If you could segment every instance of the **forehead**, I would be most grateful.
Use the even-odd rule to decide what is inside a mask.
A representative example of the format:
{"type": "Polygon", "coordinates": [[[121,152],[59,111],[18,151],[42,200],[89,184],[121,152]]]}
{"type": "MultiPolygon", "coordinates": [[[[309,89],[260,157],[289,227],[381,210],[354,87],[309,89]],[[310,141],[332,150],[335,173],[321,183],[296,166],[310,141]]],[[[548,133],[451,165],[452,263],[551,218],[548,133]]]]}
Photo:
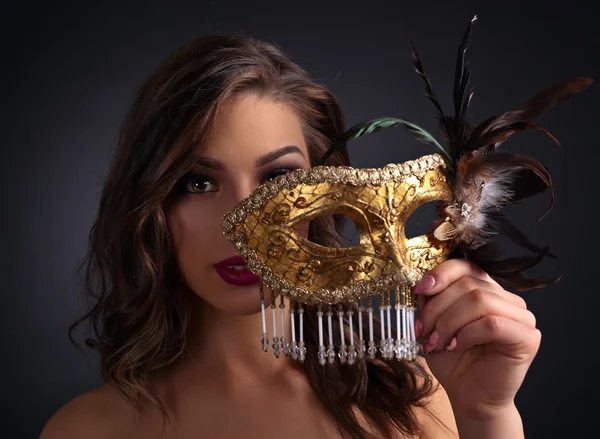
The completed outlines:
{"type": "Polygon", "coordinates": [[[202,156],[223,160],[241,155],[247,156],[258,156],[288,145],[297,145],[308,158],[308,152],[300,119],[290,105],[257,95],[242,95],[232,99],[221,106],[216,116],[213,128],[206,144],[201,147],[202,156]]]}

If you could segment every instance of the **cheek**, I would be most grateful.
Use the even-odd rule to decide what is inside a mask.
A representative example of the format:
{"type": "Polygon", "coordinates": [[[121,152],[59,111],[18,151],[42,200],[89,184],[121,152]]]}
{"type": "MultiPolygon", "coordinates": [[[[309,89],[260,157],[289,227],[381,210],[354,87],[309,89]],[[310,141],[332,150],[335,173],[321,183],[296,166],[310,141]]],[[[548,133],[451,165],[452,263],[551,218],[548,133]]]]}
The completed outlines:
{"type": "Polygon", "coordinates": [[[293,226],[293,231],[298,235],[306,239],[308,238],[308,233],[310,222],[310,220],[306,220],[298,223],[293,226]]]}
{"type": "Polygon", "coordinates": [[[215,234],[213,228],[215,228],[215,221],[209,211],[196,203],[184,200],[173,206],[169,213],[169,226],[173,239],[173,243],[179,263],[183,272],[190,275],[194,268],[202,267],[206,265],[207,253],[204,249],[211,248],[211,240],[215,240],[215,234]]]}

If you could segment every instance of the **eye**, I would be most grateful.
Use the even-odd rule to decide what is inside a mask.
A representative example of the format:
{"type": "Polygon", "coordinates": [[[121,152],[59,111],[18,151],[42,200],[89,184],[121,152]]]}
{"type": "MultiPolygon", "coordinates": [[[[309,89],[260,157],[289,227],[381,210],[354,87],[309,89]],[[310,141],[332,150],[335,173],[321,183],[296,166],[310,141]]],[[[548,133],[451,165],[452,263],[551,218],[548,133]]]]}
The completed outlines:
{"type": "Polygon", "coordinates": [[[181,193],[198,194],[217,191],[217,187],[213,180],[206,176],[198,174],[185,174],[178,183],[178,189],[181,193]]]}
{"type": "Polygon", "coordinates": [[[275,178],[280,175],[284,175],[294,170],[300,168],[280,168],[282,169],[278,169],[268,172],[265,176],[262,182],[263,184],[275,178]]]}

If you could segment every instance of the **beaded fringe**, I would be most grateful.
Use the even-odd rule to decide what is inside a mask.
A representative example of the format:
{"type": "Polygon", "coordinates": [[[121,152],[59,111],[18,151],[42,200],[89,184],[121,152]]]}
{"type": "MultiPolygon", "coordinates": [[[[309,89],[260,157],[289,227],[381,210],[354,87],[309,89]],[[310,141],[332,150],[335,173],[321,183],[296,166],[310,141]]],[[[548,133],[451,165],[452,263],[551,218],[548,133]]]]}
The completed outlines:
{"type": "MultiPolygon", "coordinates": [[[[419,351],[415,335],[414,320],[417,309],[415,299],[407,286],[396,290],[393,296],[391,292],[381,296],[379,307],[380,330],[378,334],[374,334],[374,319],[375,311],[371,298],[366,299],[367,307],[363,306],[362,300],[352,304],[324,305],[317,305],[318,337],[317,359],[322,366],[333,363],[337,360],[341,363],[351,365],[366,356],[371,359],[379,357],[385,360],[400,360],[415,361],[419,351]],[[338,321],[339,338],[335,339],[333,321],[336,316],[338,321]],[[363,331],[364,319],[367,319],[367,331],[363,331]],[[392,320],[393,308],[395,312],[395,326],[392,320]]],[[[301,362],[305,361],[307,351],[304,336],[304,309],[301,303],[291,302],[290,309],[291,342],[285,339],[285,305],[282,297],[279,306],[280,333],[278,337],[277,314],[274,293],[271,298],[272,329],[273,331],[271,348],[276,358],[291,355],[292,359],[301,362]]],[[[263,285],[261,281],[260,286],[260,299],[262,318],[262,338],[261,343],[263,351],[267,352],[269,347],[269,337],[266,326],[266,309],[264,300],[263,285]]]]}

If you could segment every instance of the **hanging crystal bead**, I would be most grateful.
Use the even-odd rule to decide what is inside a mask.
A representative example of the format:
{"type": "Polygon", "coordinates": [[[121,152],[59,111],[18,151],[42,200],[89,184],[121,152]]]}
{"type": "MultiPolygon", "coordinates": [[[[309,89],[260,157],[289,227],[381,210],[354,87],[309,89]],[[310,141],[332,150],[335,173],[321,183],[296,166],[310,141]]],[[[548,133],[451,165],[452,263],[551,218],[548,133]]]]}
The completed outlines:
{"type": "Polygon", "coordinates": [[[322,366],[326,364],[327,360],[327,354],[325,346],[321,346],[319,347],[318,358],[319,362],[322,366]]]}
{"type": "Polygon", "coordinates": [[[264,297],[263,282],[262,284],[262,280],[259,285],[260,299],[261,310],[262,322],[262,336],[261,343],[263,351],[266,352],[268,351],[269,340],[267,331],[266,326],[266,317],[264,297]]]}
{"type": "Polygon", "coordinates": [[[371,339],[368,343],[368,347],[367,352],[370,358],[373,359],[375,358],[377,352],[377,348],[374,341],[372,340],[371,339]]]}
{"type": "Polygon", "coordinates": [[[395,342],[394,352],[397,360],[401,360],[405,358],[405,349],[403,345],[402,340],[398,338],[395,342]]]}
{"type": "Polygon", "coordinates": [[[333,344],[329,344],[326,353],[328,362],[331,364],[332,363],[334,363],[336,355],[334,346],[333,344]]]}
{"type": "Polygon", "coordinates": [[[299,359],[299,349],[298,345],[296,341],[292,341],[290,348],[290,351],[292,359],[296,361],[299,359]]]}
{"type": "Polygon", "coordinates": [[[289,343],[285,337],[281,337],[280,340],[281,345],[284,356],[288,356],[290,351],[290,347],[289,343]]]}
{"type": "Polygon", "coordinates": [[[281,353],[280,350],[279,338],[276,333],[276,316],[275,307],[273,304],[271,308],[272,308],[273,323],[274,335],[272,340],[273,340],[272,348],[275,356],[277,358],[279,358],[281,353]]]}
{"type": "Polygon", "coordinates": [[[367,352],[370,358],[374,360],[377,350],[374,340],[373,321],[373,312],[372,299],[370,296],[368,299],[368,307],[367,309],[369,317],[369,337],[368,348],[367,352]]]}
{"type": "Polygon", "coordinates": [[[387,359],[389,360],[393,359],[394,353],[394,341],[392,337],[391,307],[390,303],[391,297],[391,292],[387,294],[386,310],[387,324],[387,340],[385,349],[386,351],[387,359]]]}
{"type": "Polygon", "coordinates": [[[362,318],[364,309],[361,302],[359,302],[358,310],[359,332],[359,339],[357,349],[357,354],[358,358],[362,359],[366,350],[365,343],[363,336],[363,320],[362,318]]]}
{"type": "Polygon", "coordinates": [[[396,291],[396,301],[395,305],[396,315],[396,337],[394,349],[394,353],[397,360],[401,360],[403,357],[403,353],[401,339],[402,339],[401,322],[401,310],[400,297],[399,288],[396,291]]]}
{"type": "Polygon", "coordinates": [[[322,305],[319,304],[317,314],[318,320],[319,342],[318,358],[321,365],[323,365],[326,363],[327,359],[326,349],[324,345],[323,326],[323,316],[322,305]]]}
{"type": "Polygon", "coordinates": [[[340,334],[341,343],[339,353],[338,353],[341,363],[344,364],[346,363],[348,354],[347,349],[345,342],[344,329],[343,318],[344,314],[341,304],[338,313],[339,322],[340,334]]]}
{"type": "Polygon", "coordinates": [[[402,353],[402,359],[409,359],[410,344],[408,338],[408,323],[407,310],[406,305],[401,305],[402,325],[402,339],[401,343],[402,353]]]}
{"type": "Polygon", "coordinates": [[[380,300],[379,308],[380,320],[381,331],[380,336],[379,346],[379,350],[382,356],[382,358],[387,360],[387,352],[386,348],[387,344],[385,326],[385,318],[384,314],[385,308],[385,296],[386,295],[382,294],[380,300]]]}
{"type": "Polygon", "coordinates": [[[276,307],[275,302],[275,298],[273,290],[271,293],[271,307],[272,315],[273,337],[273,342],[272,346],[273,352],[276,358],[280,358],[280,351],[279,338],[277,335],[276,307]]]}
{"type": "Polygon", "coordinates": [[[354,339],[353,317],[354,313],[352,309],[347,311],[349,323],[350,333],[350,345],[348,349],[348,364],[354,364],[357,356],[356,347],[354,339]]]}
{"type": "Polygon", "coordinates": [[[298,359],[300,362],[304,362],[305,361],[306,353],[305,341],[300,341],[298,347],[298,359]]]}
{"type": "Polygon", "coordinates": [[[419,351],[419,347],[415,336],[414,323],[414,318],[416,309],[414,307],[410,307],[407,311],[408,317],[408,322],[410,337],[409,360],[415,360],[417,356],[419,351]]]}
{"type": "Polygon", "coordinates": [[[327,359],[330,364],[334,363],[336,355],[334,346],[333,333],[333,327],[332,318],[333,314],[331,305],[330,305],[326,314],[328,323],[328,337],[329,343],[327,349],[327,359]]]}
{"type": "Polygon", "coordinates": [[[364,358],[364,357],[366,350],[365,340],[359,340],[359,343],[357,347],[357,357],[361,359],[364,358]]]}
{"type": "Polygon", "coordinates": [[[289,352],[289,344],[285,336],[285,329],[284,324],[285,320],[284,316],[285,310],[285,305],[283,300],[283,296],[280,297],[281,300],[279,305],[280,311],[281,329],[281,333],[280,342],[282,351],[284,355],[284,356],[288,356],[289,352]]]}
{"type": "Polygon", "coordinates": [[[350,345],[349,348],[347,359],[347,361],[349,365],[353,365],[355,363],[357,356],[356,346],[354,345],[350,345]]]}
{"type": "Polygon", "coordinates": [[[296,339],[295,322],[295,316],[294,305],[293,301],[290,305],[290,317],[291,333],[292,339],[290,347],[290,352],[293,360],[298,360],[299,353],[296,339]]]}
{"type": "Polygon", "coordinates": [[[277,337],[273,337],[273,344],[272,346],[274,354],[276,358],[279,358],[281,353],[280,349],[279,338],[277,337]]]}
{"type": "Polygon", "coordinates": [[[298,310],[300,330],[300,334],[298,346],[298,360],[301,362],[305,362],[306,350],[304,339],[303,326],[303,318],[304,310],[301,304],[298,310]]]}

